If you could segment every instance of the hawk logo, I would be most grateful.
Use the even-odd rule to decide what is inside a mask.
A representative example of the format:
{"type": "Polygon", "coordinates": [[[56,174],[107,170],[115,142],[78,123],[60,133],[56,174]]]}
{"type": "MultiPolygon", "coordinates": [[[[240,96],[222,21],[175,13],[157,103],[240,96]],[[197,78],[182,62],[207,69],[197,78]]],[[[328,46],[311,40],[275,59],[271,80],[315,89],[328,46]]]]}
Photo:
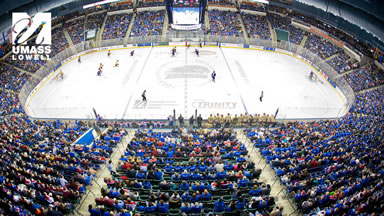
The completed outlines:
{"type": "Polygon", "coordinates": [[[27,45],[26,41],[36,32],[38,34],[36,38],[35,44],[40,45],[51,45],[51,13],[37,13],[32,19],[27,13],[23,12],[16,12],[12,14],[12,44],[15,45],[20,45],[18,44],[27,45]]]}
{"type": "Polygon", "coordinates": [[[23,12],[16,12],[12,14],[12,29],[11,27],[12,35],[12,49],[13,55],[11,56],[12,60],[50,60],[51,46],[51,13],[37,13],[34,17],[30,17],[27,13],[23,12]],[[28,39],[29,39],[35,34],[37,34],[35,41],[29,40],[30,44],[27,44],[28,39]]]}

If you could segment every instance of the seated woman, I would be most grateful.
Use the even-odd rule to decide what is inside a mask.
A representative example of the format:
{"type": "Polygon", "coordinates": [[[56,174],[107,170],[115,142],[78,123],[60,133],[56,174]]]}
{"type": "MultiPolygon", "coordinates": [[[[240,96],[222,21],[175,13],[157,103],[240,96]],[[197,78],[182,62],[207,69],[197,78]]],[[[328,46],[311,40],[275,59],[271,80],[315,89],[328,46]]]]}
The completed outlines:
{"type": "Polygon", "coordinates": [[[205,189],[201,196],[202,200],[205,201],[210,201],[212,199],[212,195],[209,193],[207,189],[205,189]]]}

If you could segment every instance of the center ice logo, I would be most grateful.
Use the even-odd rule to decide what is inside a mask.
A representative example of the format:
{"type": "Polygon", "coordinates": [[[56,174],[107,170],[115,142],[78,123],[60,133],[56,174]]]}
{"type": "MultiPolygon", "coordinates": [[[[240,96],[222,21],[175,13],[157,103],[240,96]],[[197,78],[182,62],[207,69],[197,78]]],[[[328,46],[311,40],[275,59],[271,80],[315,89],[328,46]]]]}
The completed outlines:
{"type": "Polygon", "coordinates": [[[12,60],[50,60],[49,55],[51,51],[51,47],[48,45],[51,45],[51,13],[37,13],[33,18],[24,12],[16,12],[12,14],[12,29],[11,27],[12,35],[12,53],[13,51],[12,60]],[[32,34],[37,34],[35,41],[31,40],[27,43],[28,39],[29,39],[34,35],[32,34]]]}

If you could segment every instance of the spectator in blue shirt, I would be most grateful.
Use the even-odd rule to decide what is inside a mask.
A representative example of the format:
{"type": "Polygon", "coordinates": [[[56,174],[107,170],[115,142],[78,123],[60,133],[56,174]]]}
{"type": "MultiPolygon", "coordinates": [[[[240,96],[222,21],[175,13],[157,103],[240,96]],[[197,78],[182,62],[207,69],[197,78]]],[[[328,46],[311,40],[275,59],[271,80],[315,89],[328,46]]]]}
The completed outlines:
{"type": "Polygon", "coordinates": [[[168,162],[165,167],[164,165],[164,168],[165,172],[172,172],[173,170],[173,166],[170,166],[168,162]]]}
{"type": "Polygon", "coordinates": [[[120,210],[124,208],[124,202],[121,200],[115,200],[114,207],[115,209],[120,210]]]}
{"type": "Polygon", "coordinates": [[[172,180],[175,181],[179,181],[180,179],[180,175],[178,173],[174,173],[171,177],[172,180]]]}
{"type": "Polygon", "coordinates": [[[88,208],[88,210],[90,214],[90,216],[101,216],[101,212],[100,209],[96,208],[93,208],[92,205],[89,205],[88,208]]]}
{"type": "Polygon", "coordinates": [[[154,172],[156,180],[162,180],[163,176],[163,173],[158,169],[154,172]]]}
{"type": "Polygon", "coordinates": [[[192,204],[191,211],[192,213],[196,214],[200,214],[202,212],[203,204],[201,203],[196,202],[193,206],[192,204]]]}
{"type": "Polygon", "coordinates": [[[152,204],[154,203],[150,202],[147,202],[147,207],[145,207],[144,211],[147,213],[152,213],[156,212],[157,207],[152,204]]]}
{"type": "Polygon", "coordinates": [[[182,213],[184,213],[189,214],[191,211],[191,206],[190,208],[189,203],[182,203],[180,209],[182,213]]]}
{"type": "Polygon", "coordinates": [[[239,187],[248,187],[249,180],[248,180],[246,176],[242,176],[244,177],[241,179],[239,179],[239,187]]]}
{"type": "Polygon", "coordinates": [[[200,164],[198,168],[200,172],[206,172],[207,171],[207,167],[204,163],[204,161],[201,165],[200,164]]]}
{"type": "Polygon", "coordinates": [[[241,196],[239,196],[237,200],[237,204],[236,206],[238,210],[243,210],[245,207],[245,198],[241,196]]]}
{"type": "Polygon", "coordinates": [[[185,180],[180,184],[180,189],[184,191],[188,191],[190,186],[189,185],[185,180]]]}
{"type": "Polygon", "coordinates": [[[201,196],[202,198],[202,200],[206,201],[210,201],[212,197],[210,193],[209,193],[207,189],[205,189],[201,196]]]}
{"type": "Polygon", "coordinates": [[[169,209],[168,203],[164,203],[163,199],[162,201],[161,199],[159,203],[157,206],[158,212],[161,213],[168,213],[168,207],[169,209]]]}
{"type": "Polygon", "coordinates": [[[214,211],[217,212],[224,212],[225,208],[225,203],[222,198],[219,198],[214,204],[214,211]]]}
{"type": "Polygon", "coordinates": [[[185,171],[181,174],[181,180],[189,180],[190,179],[190,175],[187,170],[183,170],[185,171]]]}

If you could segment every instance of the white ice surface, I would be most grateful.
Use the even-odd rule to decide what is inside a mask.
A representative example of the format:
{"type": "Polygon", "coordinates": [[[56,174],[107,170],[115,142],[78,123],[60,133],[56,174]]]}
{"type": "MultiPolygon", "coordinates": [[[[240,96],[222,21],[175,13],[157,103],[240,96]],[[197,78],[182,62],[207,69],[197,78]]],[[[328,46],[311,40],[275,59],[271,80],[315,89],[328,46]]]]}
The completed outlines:
{"type": "Polygon", "coordinates": [[[64,80],[49,79],[26,103],[27,113],[33,117],[46,118],[63,118],[78,119],[93,118],[92,107],[106,119],[165,119],[176,110],[177,115],[181,114],[187,119],[195,113],[195,108],[203,117],[218,113],[226,114],[257,113],[265,113],[274,114],[279,107],[278,118],[331,118],[339,116],[345,113],[344,103],[342,99],[326,80],[317,74],[321,82],[313,82],[308,79],[309,72],[315,70],[305,63],[291,56],[273,52],[246,49],[205,47],[200,49],[200,57],[195,56],[193,48],[178,47],[176,57],[170,57],[170,47],[157,47],[153,48],[135,48],[135,57],[130,57],[129,53],[132,49],[113,50],[111,56],[107,57],[106,51],[97,52],[83,56],[81,65],[75,59],[67,63],[60,68],[64,73],[64,80]],[[100,63],[104,65],[103,76],[95,76],[100,63]],[[141,93],[147,89],[147,103],[141,102],[141,93]],[[214,69],[217,74],[216,83],[212,82],[210,75],[214,69]],[[264,91],[263,103],[259,101],[260,91],[264,91]],[[120,67],[113,67],[118,58],[120,63],[120,67]]]}

